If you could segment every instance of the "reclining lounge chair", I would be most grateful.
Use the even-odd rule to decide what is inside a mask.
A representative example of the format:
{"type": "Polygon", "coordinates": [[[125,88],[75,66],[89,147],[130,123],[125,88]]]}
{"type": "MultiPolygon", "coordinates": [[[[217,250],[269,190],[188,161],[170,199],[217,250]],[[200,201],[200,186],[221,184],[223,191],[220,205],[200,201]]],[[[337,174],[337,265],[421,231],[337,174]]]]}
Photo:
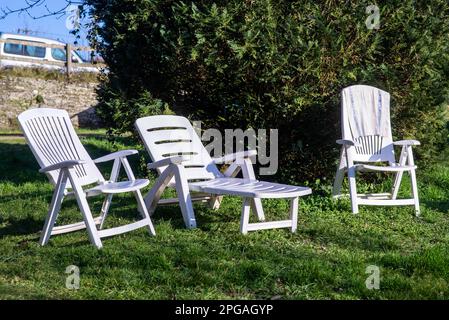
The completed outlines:
{"type": "MultiPolygon", "coordinates": [[[[164,184],[176,189],[186,228],[196,228],[196,221],[192,204],[192,200],[216,199],[217,196],[229,195],[243,197],[240,231],[244,234],[253,230],[289,227],[293,233],[297,229],[298,197],[311,194],[311,188],[286,185],[256,180],[250,157],[256,156],[256,151],[248,151],[227,155],[220,158],[212,159],[191,124],[188,119],[179,116],[163,115],[141,118],[136,121],[135,125],[153,162],[147,165],[151,169],[156,169],[164,180],[164,184]],[[290,216],[288,220],[264,222],[265,218],[261,198],[282,198],[289,199],[291,203],[290,216]],[[255,212],[260,222],[254,223],[249,223],[250,210],[255,212]],[[229,164],[227,170],[223,173],[218,169],[217,164],[229,164]],[[242,170],[243,179],[234,177],[242,170]],[[191,192],[199,192],[199,196],[194,197],[191,192]]],[[[150,214],[153,213],[162,193],[152,189],[144,199],[150,214]]]]}

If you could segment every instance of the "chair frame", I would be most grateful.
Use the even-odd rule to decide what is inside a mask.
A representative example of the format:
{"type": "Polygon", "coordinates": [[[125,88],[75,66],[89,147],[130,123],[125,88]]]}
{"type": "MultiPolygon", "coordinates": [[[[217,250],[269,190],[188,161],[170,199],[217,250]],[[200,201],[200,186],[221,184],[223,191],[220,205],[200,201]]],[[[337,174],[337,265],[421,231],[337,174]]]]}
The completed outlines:
{"type": "MultiPolygon", "coordinates": [[[[28,110],[19,115],[19,122],[28,144],[41,167],[40,172],[46,174],[51,182],[55,187],[48,213],[39,241],[42,246],[48,243],[50,236],[86,229],[91,243],[98,249],[102,248],[102,238],[125,233],[145,226],[151,235],[156,235],[155,230],[141,193],[141,189],[150,183],[147,179],[136,179],[126,157],[139,153],[135,150],[123,150],[92,160],[84,149],[70,123],[64,132],[72,138],[73,144],[85,159],[68,159],[50,164],[44,162],[43,149],[48,156],[57,149],[63,154],[63,142],[59,146],[53,145],[54,149],[46,150],[43,145],[36,146],[36,131],[32,131],[26,122],[43,116],[47,117],[58,116],[65,121],[70,122],[67,112],[62,110],[56,109],[41,108],[28,110]],[[107,229],[103,229],[104,223],[108,214],[114,193],[132,192],[136,198],[138,210],[142,217],[139,221],[121,226],[107,229]],[[61,205],[65,197],[75,197],[83,218],[81,222],[58,226],[54,225],[61,209],[61,205]],[[95,173],[96,167],[94,163],[103,163],[101,162],[114,161],[110,178],[107,182],[98,170],[98,178],[87,177],[88,181],[83,183],[78,176],[75,167],[89,163],[90,167],[85,171],[95,173]],[[102,194],[106,194],[99,217],[94,218],[87,201],[88,197],[96,196],[102,194]],[[118,182],[118,179],[122,164],[129,181],[118,182]],[[93,183],[97,179],[96,186],[84,190],[83,186],[93,183]],[[94,165],[95,170],[91,170],[94,165]]],[[[157,189],[164,188],[159,178],[153,187],[157,189]]],[[[41,136],[40,141],[44,141],[40,132],[41,136]]],[[[62,155],[58,155],[60,160],[62,155]]],[[[54,139],[63,139],[59,137],[54,139]]]]}
{"type": "MultiPolygon", "coordinates": [[[[341,188],[346,171],[347,172],[349,183],[349,194],[351,201],[352,212],[356,215],[359,211],[359,205],[386,206],[393,206],[414,205],[416,217],[420,215],[420,211],[416,174],[416,167],[413,155],[412,147],[420,145],[420,142],[415,140],[403,140],[393,142],[391,137],[384,137],[384,142],[381,155],[376,156],[372,155],[359,155],[356,149],[363,147],[359,142],[353,139],[342,100],[342,124],[343,138],[336,141],[341,147],[340,159],[333,188],[333,197],[338,198],[342,196],[341,192],[341,188]],[[357,193],[356,178],[357,171],[364,172],[388,172],[395,173],[394,182],[390,193],[361,194],[357,193]],[[408,172],[411,178],[412,198],[404,199],[397,199],[398,193],[404,172],[408,172]],[[400,146],[401,150],[399,160],[396,164],[393,147],[400,146]],[[384,162],[388,162],[389,166],[384,166],[366,165],[369,163],[384,162]]],[[[344,89],[345,90],[356,86],[352,86],[344,89]]],[[[373,89],[378,89],[373,87],[369,87],[373,89]]]]}
{"type": "MultiPolygon", "coordinates": [[[[170,122],[170,127],[177,128],[182,125],[191,135],[182,139],[188,139],[193,145],[193,149],[201,155],[202,164],[216,175],[210,177],[212,181],[222,178],[235,178],[241,170],[243,179],[250,184],[257,182],[251,161],[257,154],[256,150],[242,151],[216,158],[211,158],[202,144],[189,121],[183,117],[173,116],[152,116],[136,120],[136,127],[153,162],[148,164],[148,169],[156,169],[160,174],[159,178],[163,180],[164,187],[170,186],[176,188],[178,199],[161,199],[162,192],[155,190],[150,191],[145,197],[145,202],[151,216],[158,204],[167,203],[179,203],[185,224],[187,228],[195,228],[197,224],[192,203],[193,199],[201,201],[208,200],[213,209],[218,209],[223,195],[241,196],[243,199],[240,230],[243,234],[256,230],[289,227],[293,233],[297,230],[298,210],[298,197],[312,193],[309,188],[297,187],[302,189],[296,193],[264,192],[249,192],[224,190],[208,189],[201,185],[201,182],[195,183],[189,183],[189,173],[187,167],[191,159],[185,156],[171,156],[165,157],[155,152],[151,145],[157,142],[146,138],[146,131],[154,129],[148,129],[144,121],[156,117],[162,121],[154,121],[158,124],[170,122]],[[266,222],[262,204],[261,198],[285,198],[291,201],[290,217],[288,220],[266,222]],[[260,222],[254,223],[249,223],[250,212],[254,212],[260,222]],[[228,168],[222,173],[215,167],[221,164],[228,164],[228,168]],[[195,192],[200,194],[196,197],[192,196],[195,192]]],[[[173,135],[170,139],[176,141],[181,137],[173,135]]],[[[179,150],[170,150],[177,154],[179,150]]],[[[203,174],[200,176],[208,176],[203,174]]]]}

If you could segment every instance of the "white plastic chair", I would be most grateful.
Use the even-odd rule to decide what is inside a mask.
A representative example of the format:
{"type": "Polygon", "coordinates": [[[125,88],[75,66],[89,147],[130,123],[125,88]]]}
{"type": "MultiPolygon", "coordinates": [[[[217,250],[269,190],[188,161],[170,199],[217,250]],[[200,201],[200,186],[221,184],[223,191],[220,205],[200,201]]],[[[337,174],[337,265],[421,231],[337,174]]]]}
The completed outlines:
{"type": "Polygon", "coordinates": [[[153,162],[147,165],[151,169],[156,169],[164,180],[164,184],[176,188],[178,199],[163,199],[159,201],[161,193],[155,190],[150,192],[145,198],[148,210],[152,214],[157,204],[179,202],[186,227],[191,228],[196,227],[196,221],[191,200],[211,200],[217,208],[216,196],[230,195],[243,197],[243,203],[240,230],[243,234],[253,230],[289,227],[293,233],[297,229],[298,197],[311,194],[311,188],[292,186],[256,180],[250,157],[256,156],[256,151],[248,151],[231,154],[220,158],[212,159],[191,124],[188,119],[178,116],[162,115],[141,118],[136,121],[136,127],[153,162]],[[251,209],[256,213],[260,222],[265,220],[261,198],[286,198],[291,200],[290,219],[281,221],[249,223],[249,217],[251,209]],[[216,164],[229,164],[227,170],[222,174],[216,164]],[[243,179],[234,178],[242,169],[243,179]],[[195,197],[191,195],[191,191],[200,193],[195,197]],[[174,171],[174,177],[169,176],[174,171]]]}
{"type": "MultiPolygon", "coordinates": [[[[48,176],[55,189],[46,221],[39,241],[41,245],[46,245],[51,235],[61,234],[87,228],[90,241],[98,248],[102,247],[101,238],[115,235],[134,230],[141,227],[147,227],[150,234],[155,235],[155,231],[148,212],[145,206],[140,190],[149,184],[148,179],[136,179],[128,162],[127,156],[137,154],[137,150],[123,150],[92,160],[81,143],[72,125],[67,112],[63,110],[44,108],[28,110],[19,115],[18,119],[27,142],[41,167],[40,171],[48,176]],[[109,210],[113,194],[131,192],[135,195],[142,218],[139,221],[118,227],[107,229],[102,229],[105,220],[109,210]],[[83,216],[83,222],[62,226],[54,227],[64,197],[74,195],[83,216]],[[102,207],[100,216],[94,219],[85,197],[93,196],[105,193],[105,200],[102,207]],[[95,164],[114,160],[110,180],[106,181],[95,164]],[[121,165],[125,168],[129,181],[117,181],[121,165]],[[83,187],[89,185],[89,189],[83,190],[83,187]]],[[[155,188],[161,187],[161,183],[156,182],[155,188]]]]}
{"type": "Polygon", "coordinates": [[[333,192],[334,197],[341,197],[341,187],[345,172],[348,171],[349,187],[352,210],[352,213],[358,213],[358,205],[378,205],[382,206],[397,205],[414,205],[416,216],[420,213],[418,193],[416,178],[416,167],[413,156],[412,147],[421,144],[415,140],[405,140],[393,142],[390,121],[390,94],[372,86],[356,85],[345,88],[342,92],[341,120],[342,124],[342,139],[336,142],[342,146],[339,166],[335,177],[333,192]],[[396,173],[391,193],[365,194],[358,194],[356,186],[356,171],[387,172],[396,173]],[[404,171],[408,172],[411,178],[412,198],[406,199],[397,199],[398,192],[404,171]],[[402,150],[398,162],[395,161],[394,146],[401,146],[402,150]],[[386,161],[387,166],[382,166],[368,163],[378,163],[386,161]]]}

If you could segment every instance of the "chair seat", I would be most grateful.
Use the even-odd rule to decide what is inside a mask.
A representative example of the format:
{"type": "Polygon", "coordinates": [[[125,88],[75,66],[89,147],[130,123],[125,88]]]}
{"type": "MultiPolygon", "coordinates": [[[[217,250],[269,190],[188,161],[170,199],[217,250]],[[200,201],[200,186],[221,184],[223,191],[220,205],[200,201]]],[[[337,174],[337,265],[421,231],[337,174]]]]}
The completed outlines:
{"type": "Polygon", "coordinates": [[[119,193],[130,192],[134,191],[139,190],[145,187],[149,184],[149,179],[137,179],[133,181],[109,182],[96,186],[92,188],[85,191],[90,194],[95,193],[114,194],[119,193]]]}
{"type": "Polygon", "coordinates": [[[356,164],[358,165],[355,165],[357,171],[371,171],[392,172],[396,172],[407,171],[416,170],[418,166],[402,166],[398,164],[394,165],[386,166],[380,166],[364,164],[356,164]]]}
{"type": "Polygon", "coordinates": [[[301,196],[307,195],[312,193],[311,189],[307,187],[293,186],[263,181],[235,178],[216,178],[216,179],[205,181],[189,183],[189,190],[213,194],[238,196],[252,198],[295,198],[301,196]]]}

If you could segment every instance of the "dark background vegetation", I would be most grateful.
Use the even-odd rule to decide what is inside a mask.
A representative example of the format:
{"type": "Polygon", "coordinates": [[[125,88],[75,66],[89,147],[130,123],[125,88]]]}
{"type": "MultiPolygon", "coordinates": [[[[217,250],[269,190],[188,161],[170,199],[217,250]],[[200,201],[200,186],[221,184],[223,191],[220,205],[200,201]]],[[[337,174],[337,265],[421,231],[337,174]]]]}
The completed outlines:
{"type": "Polygon", "coordinates": [[[448,2],[444,0],[416,1],[407,0],[377,1],[380,11],[380,30],[369,30],[364,23],[369,16],[365,11],[372,1],[343,1],[231,0],[221,1],[135,0],[87,0],[93,18],[91,38],[109,65],[110,73],[103,78],[99,92],[101,102],[98,111],[114,136],[133,130],[133,122],[140,116],[164,113],[169,108],[178,114],[204,121],[206,127],[227,128],[276,128],[280,130],[279,170],[278,177],[286,183],[333,176],[338,152],[335,140],[340,137],[340,91],[350,84],[369,84],[391,92],[393,133],[396,139],[413,138],[422,141],[423,147],[416,149],[420,163],[424,164],[440,151],[447,138],[445,111],[447,107],[449,71],[448,62],[449,45],[448,2]]]}

